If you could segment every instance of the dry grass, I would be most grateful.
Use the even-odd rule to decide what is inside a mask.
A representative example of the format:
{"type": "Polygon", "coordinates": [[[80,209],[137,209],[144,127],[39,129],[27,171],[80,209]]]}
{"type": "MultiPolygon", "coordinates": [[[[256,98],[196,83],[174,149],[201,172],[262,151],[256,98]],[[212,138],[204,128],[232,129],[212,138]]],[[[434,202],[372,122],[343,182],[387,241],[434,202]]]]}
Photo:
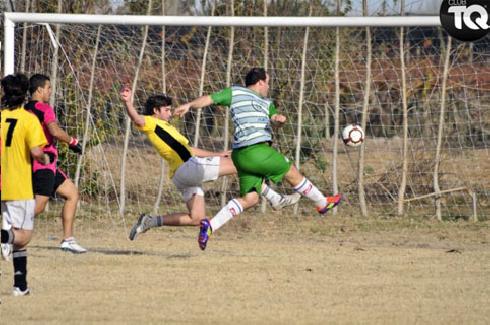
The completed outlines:
{"type": "Polygon", "coordinates": [[[11,266],[2,261],[4,273],[0,287],[2,324],[38,323],[198,323],[344,323],[391,324],[395,323],[490,324],[490,241],[489,222],[471,223],[461,221],[442,223],[417,218],[393,219],[372,218],[363,220],[342,215],[321,219],[314,217],[297,218],[277,213],[265,216],[257,216],[248,212],[216,233],[205,252],[199,250],[195,241],[197,228],[168,228],[149,231],[134,242],[127,241],[122,228],[106,219],[79,224],[79,239],[92,251],[79,257],[56,250],[57,241],[47,240],[60,232],[60,227],[53,219],[41,220],[36,235],[29,250],[29,280],[34,292],[30,297],[16,298],[9,296],[12,276],[11,266]]]}

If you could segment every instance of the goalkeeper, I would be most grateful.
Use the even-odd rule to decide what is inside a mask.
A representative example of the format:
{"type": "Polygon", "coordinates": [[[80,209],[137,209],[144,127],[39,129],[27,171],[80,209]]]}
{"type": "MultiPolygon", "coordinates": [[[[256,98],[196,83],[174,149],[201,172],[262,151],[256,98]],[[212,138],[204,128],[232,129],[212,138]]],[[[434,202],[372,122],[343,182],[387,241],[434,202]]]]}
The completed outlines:
{"type": "Polygon", "coordinates": [[[253,68],[247,74],[245,80],[246,87],[234,86],[213,94],[200,97],[189,103],[182,105],[176,109],[175,114],[181,116],[193,108],[198,109],[213,104],[222,105],[230,107],[231,117],[234,124],[234,134],[232,146],[232,159],[238,171],[240,186],[240,198],[231,200],[218,213],[212,220],[202,220],[198,241],[201,249],[205,250],[209,235],[244,210],[257,204],[259,200],[258,194],[265,179],[278,182],[284,178],[293,186],[295,191],[315,202],[318,213],[323,214],[338,205],[342,199],[340,194],[330,197],[325,197],[320,190],[298,171],[287,158],[271,147],[271,126],[282,126],[286,121],[286,117],[278,113],[272,101],[267,98],[269,87],[269,76],[263,68],[253,68]]]}
{"type": "MultiPolygon", "coordinates": [[[[132,228],[129,236],[130,240],[134,240],[138,234],[144,232],[153,227],[168,226],[199,226],[201,221],[205,219],[205,210],[204,193],[201,183],[214,180],[221,176],[236,174],[236,169],[232,161],[229,157],[229,152],[216,153],[189,146],[189,140],[168,122],[172,116],[172,99],[164,94],[151,96],[147,99],[144,109],[143,115],[138,114],[132,102],[133,91],[128,87],[124,87],[121,91],[120,95],[125,104],[128,115],[138,129],[144,133],[157,151],[169,164],[169,175],[177,188],[181,193],[189,211],[153,217],[146,214],[142,214],[132,228]]],[[[299,200],[300,196],[296,194],[282,196],[270,188],[265,184],[261,184],[261,193],[271,204],[274,209],[280,209],[288,205],[294,204],[299,200]]]]}
{"type": "Polygon", "coordinates": [[[56,145],[58,141],[66,143],[70,150],[78,154],[82,154],[82,148],[76,137],[70,136],[60,127],[53,108],[48,103],[51,96],[52,89],[50,80],[48,76],[41,74],[33,74],[29,80],[29,91],[31,98],[25,106],[25,109],[37,116],[43,128],[48,144],[42,149],[50,158],[50,163],[46,166],[34,161],[32,178],[36,204],[35,209],[36,217],[44,211],[50,198],[56,195],[63,197],[65,201],[62,211],[62,220],[64,237],[60,244],[62,250],[71,252],[77,254],[81,254],[88,251],[79,244],[73,236],[74,223],[79,197],[78,189],[71,179],[57,166],[58,162],[58,151],[56,145]]]}

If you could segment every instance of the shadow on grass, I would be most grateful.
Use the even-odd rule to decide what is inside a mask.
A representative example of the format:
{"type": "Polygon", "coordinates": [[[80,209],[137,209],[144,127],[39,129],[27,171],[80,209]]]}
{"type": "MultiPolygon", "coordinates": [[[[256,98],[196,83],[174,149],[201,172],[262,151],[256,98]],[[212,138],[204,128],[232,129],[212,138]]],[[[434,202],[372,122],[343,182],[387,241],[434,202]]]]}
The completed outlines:
{"type": "MultiPolygon", "coordinates": [[[[89,248],[89,250],[86,254],[97,253],[107,255],[116,255],[139,256],[158,256],[165,257],[169,259],[186,259],[191,257],[196,256],[189,253],[179,254],[171,254],[163,252],[151,252],[138,250],[122,249],[98,248],[89,248]]],[[[60,251],[62,250],[58,247],[54,246],[34,245],[29,245],[29,248],[45,250],[60,251]]],[[[75,255],[79,254],[73,253],[75,255]]]]}

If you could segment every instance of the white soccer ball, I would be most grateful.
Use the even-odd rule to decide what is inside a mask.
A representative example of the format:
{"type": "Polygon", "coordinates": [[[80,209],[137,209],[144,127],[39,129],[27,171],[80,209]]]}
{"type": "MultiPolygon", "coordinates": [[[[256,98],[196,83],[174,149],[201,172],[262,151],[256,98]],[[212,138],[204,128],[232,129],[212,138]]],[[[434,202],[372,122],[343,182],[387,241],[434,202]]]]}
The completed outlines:
{"type": "Polygon", "coordinates": [[[355,124],[350,124],[346,126],[345,126],[343,130],[342,131],[342,138],[344,142],[345,145],[352,147],[356,147],[362,144],[364,140],[364,132],[360,126],[355,124]]]}

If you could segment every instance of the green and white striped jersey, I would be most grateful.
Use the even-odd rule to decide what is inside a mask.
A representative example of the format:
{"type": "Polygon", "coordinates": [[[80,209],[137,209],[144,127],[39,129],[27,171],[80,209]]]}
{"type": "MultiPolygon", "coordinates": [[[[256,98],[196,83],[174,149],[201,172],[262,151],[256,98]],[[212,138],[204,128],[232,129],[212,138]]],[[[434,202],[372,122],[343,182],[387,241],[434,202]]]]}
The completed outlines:
{"type": "Polygon", "coordinates": [[[278,112],[270,99],[261,97],[260,95],[247,88],[239,86],[233,86],[211,95],[212,100],[216,104],[230,107],[231,116],[234,126],[234,134],[232,148],[235,149],[244,147],[263,142],[272,141],[270,117],[278,112]]]}

